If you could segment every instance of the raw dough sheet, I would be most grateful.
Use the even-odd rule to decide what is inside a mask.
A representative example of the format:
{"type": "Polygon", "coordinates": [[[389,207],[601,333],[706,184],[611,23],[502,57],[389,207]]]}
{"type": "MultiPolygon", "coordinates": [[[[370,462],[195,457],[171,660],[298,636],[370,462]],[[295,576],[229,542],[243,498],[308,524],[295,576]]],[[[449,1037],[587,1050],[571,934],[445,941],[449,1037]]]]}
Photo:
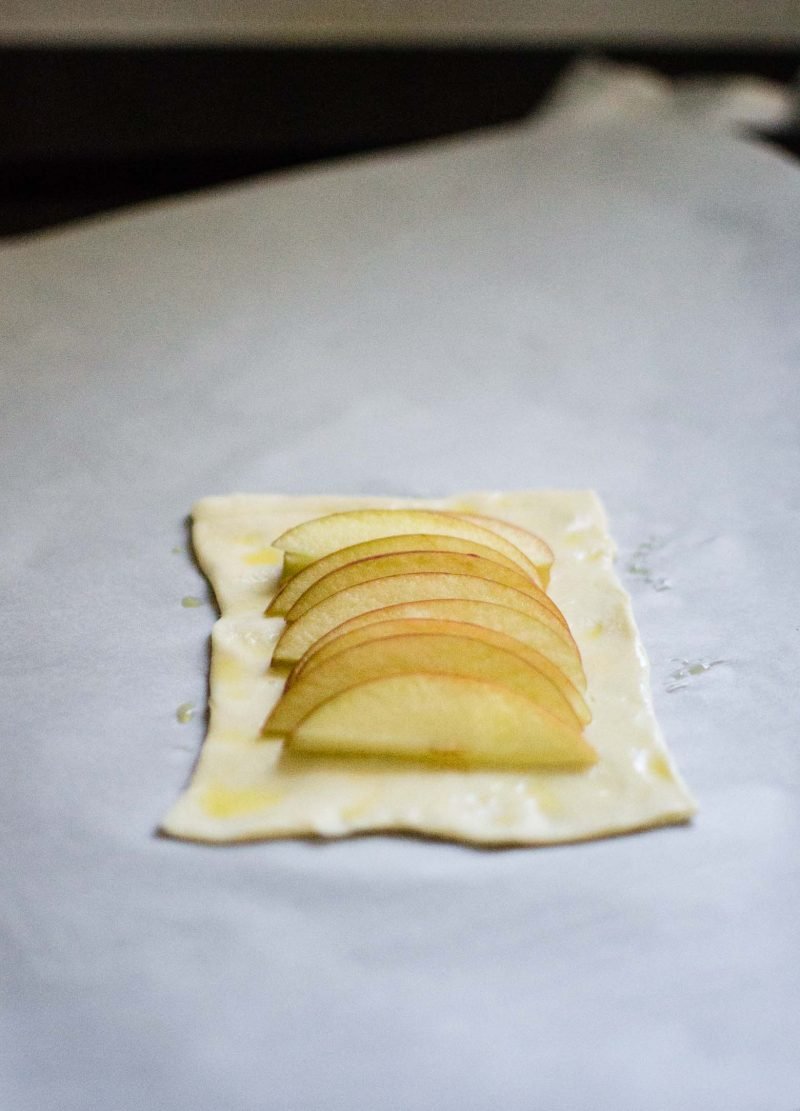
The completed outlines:
{"type": "Polygon", "coordinates": [[[163,821],[162,831],[176,837],[215,842],[296,836],[336,837],[372,830],[397,830],[479,844],[533,844],[580,840],[688,820],[695,807],[669,756],[656,723],[650,699],[648,665],[633,619],[629,600],[613,570],[614,548],[599,499],[590,491],[541,491],[509,494],[477,493],[440,500],[239,495],[205,498],[193,508],[193,542],[198,559],[216,594],[221,614],[212,631],[209,730],[189,786],[163,821]],[[272,652],[284,622],[262,616],[279,580],[283,555],[270,543],[286,529],[306,519],[358,506],[417,506],[467,509],[515,522],[544,537],[556,556],[549,592],[566,617],[583,657],[593,720],[585,733],[600,755],[599,764],[585,772],[462,771],[378,760],[301,758],[282,751],[282,742],[261,740],[259,728],[282,690],[283,676],[269,669],[272,652]]]}

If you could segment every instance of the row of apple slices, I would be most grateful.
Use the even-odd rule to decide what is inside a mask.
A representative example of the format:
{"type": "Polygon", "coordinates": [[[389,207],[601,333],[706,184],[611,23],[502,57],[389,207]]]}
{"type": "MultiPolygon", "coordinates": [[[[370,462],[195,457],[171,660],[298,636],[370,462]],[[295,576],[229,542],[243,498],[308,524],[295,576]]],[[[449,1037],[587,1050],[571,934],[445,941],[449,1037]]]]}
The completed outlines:
{"type": "Polygon", "coordinates": [[[324,754],[362,754],[493,766],[586,767],[597,758],[581,731],[591,718],[584,696],[586,682],[579,653],[563,615],[546,592],[553,556],[545,542],[524,530],[493,518],[408,508],[404,510],[360,510],[328,515],[292,528],[272,543],[285,552],[283,585],[266,612],[288,622],[274,650],[273,665],[291,667],[284,691],[263,727],[264,736],[281,736],[293,749],[324,754]]]}

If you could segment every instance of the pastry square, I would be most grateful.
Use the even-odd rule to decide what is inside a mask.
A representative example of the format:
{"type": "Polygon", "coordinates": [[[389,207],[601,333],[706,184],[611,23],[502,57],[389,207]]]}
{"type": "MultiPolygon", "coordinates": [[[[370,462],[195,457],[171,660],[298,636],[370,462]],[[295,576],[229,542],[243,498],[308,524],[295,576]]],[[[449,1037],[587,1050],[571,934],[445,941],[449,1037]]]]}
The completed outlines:
{"type": "Polygon", "coordinates": [[[211,635],[210,708],[208,732],[189,784],[165,818],[160,830],[177,838],[218,843],[290,837],[338,837],[371,831],[400,831],[480,845],[540,844],[578,841],[689,820],[695,808],[660,735],[651,704],[648,667],[627,596],[613,570],[614,549],[601,503],[592,491],[533,491],[516,493],[471,493],[440,500],[242,495],[204,498],[193,508],[193,541],[196,555],[215,592],[221,613],[211,635]],[[282,741],[261,738],[261,726],[283,689],[284,675],[270,669],[271,654],[285,622],[263,615],[278,586],[284,554],[270,545],[287,528],[323,514],[364,507],[451,509],[493,516],[524,527],[545,539],[556,555],[548,592],[563,612],[580,650],[588,683],[587,699],[594,718],[584,734],[600,755],[597,764],[584,771],[461,769],[362,757],[309,758],[284,751],[282,741]]]}

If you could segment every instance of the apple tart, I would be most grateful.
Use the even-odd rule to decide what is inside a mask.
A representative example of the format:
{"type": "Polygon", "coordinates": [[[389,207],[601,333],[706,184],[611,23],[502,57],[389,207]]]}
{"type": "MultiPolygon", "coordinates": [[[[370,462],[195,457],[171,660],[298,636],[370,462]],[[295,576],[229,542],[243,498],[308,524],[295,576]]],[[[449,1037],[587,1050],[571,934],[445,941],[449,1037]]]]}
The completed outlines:
{"type": "Polygon", "coordinates": [[[219,842],[297,836],[337,837],[362,831],[403,831],[479,844],[531,844],[581,840],[689,819],[695,807],[660,737],[650,701],[648,669],[628,600],[612,569],[613,549],[600,500],[590,491],[541,491],[510,494],[470,494],[439,501],[239,495],[203,499],[193,508],[193,547],[219,602],[220,616],[212,632],[209,728],[192,780],[163,822],[162,831],[181,838],[219,842]]]}

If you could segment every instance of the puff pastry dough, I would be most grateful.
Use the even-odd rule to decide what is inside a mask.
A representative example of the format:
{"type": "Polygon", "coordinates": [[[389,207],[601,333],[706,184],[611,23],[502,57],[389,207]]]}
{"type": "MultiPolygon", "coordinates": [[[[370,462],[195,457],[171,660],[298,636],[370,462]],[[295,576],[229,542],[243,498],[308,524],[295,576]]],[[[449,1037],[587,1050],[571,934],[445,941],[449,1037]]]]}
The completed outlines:
{"type": "Polygon", "coordinates": [[[204,498],[193,509],[193,538],[196,555],[216,594],[221,614],[212,631],[209,729],[190,783],[162,823],[163,833],[198,841],[223,842],[301,836],[337,837],[367,831],[396,830],[478,844],[530,844],[575,841],[688,820],[695,806],[671,761],[655,721],[649,693],[649,670],[627,597],[611,568],[614,551],[599,498],[589,491],[538,491],[508,494],[476,493],[439,501],[255,495],[204,498]],[[549,594],[563,611],[582,653],[593,719],[585,734],[600,755],[599,763],[585,772],[464,771],[366,759],[310,759],[282,752],[282,742],[260,739],[260,727],[282,689],[283,677],[270,670],[271,653],[284,621],[262,616],[281,577],[282,555],[270,542],[290,527],[312,517],[361,506],[449,508],[488,514],[523,526],[543,537],[556,554],[549,594]]]}

